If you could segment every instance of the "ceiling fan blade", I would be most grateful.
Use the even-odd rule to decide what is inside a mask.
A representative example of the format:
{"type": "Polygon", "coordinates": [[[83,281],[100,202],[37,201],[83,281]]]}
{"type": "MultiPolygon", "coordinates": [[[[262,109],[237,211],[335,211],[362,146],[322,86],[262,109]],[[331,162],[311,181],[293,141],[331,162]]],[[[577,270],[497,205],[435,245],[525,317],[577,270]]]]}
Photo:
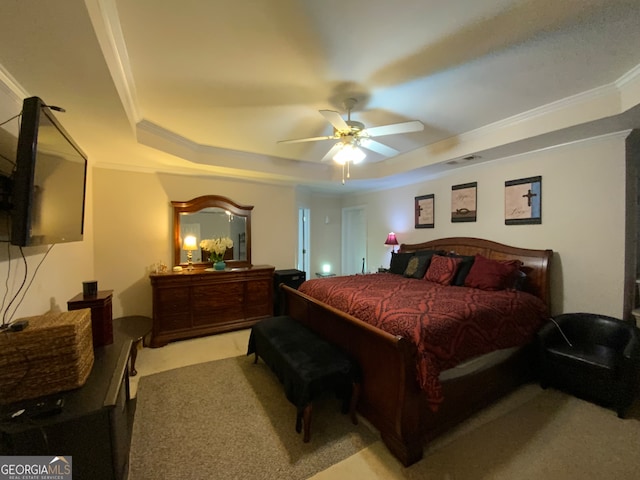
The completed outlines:
{"type": "Polygon", "coordinates": [[[334,136],[322,136],[320,137],[313,137],[297,139],[285,140],[278,141],[277,143],[299,143],[304,142],[319,141],[323,140],[336,139],[336,137],[334,136]]]}
{"type": "Polygon", "coordinates": [[[321,161],[324,162],[330,160],[332,160],[336,153],[341,149],[343,145],[341,142],[337,142],[325,155],[322,159],[321,161]]]}
{"type": "Polygon", "coordinates": [[[415,132],[424,130],[424,125],[418,120],[411,121],[375,127],[370,128],[366,128],[366,132],[373,137],[395,134],[415,132]]]}
{"type": "Polygon", "coordinates": [[[364,139],[359,143],[362,147],[375,152],[382,155],[389,157],[393,156],[399,153],[398,150],[371,139],[364,139]]]}
{"type": "Polygon", "coordinates": [[[338,131],[343,132],[350,132],[350,127],[338,112],[327,110],[320,110],[319,113],[324,116],[327,121],[338,131]]]}

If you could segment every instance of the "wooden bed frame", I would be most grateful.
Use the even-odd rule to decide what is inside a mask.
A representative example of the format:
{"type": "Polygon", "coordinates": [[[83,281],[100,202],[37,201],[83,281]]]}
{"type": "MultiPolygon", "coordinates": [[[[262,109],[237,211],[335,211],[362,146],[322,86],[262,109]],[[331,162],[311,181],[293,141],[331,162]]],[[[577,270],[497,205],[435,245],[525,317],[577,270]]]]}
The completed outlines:
{"type": "MultiPolygon", "coordinates": [[[[534,349],[529,345],[518,349],[516,353],[497,365],[466,376],[441,382],[445,400],[436,413],[429,409],[425,396],[419,388],[416,377],[415,347],[405,338],[392,335],[312,298],[285,285],[280,285],[285,297],[286,313],[340,347],[358,361],[363,372],[358,412],[380,431],[381,437],[389,449],[406,467],[422,458],[424,444],[448,430],[471,415],[532,378],[534,349]]],[[[399,252],[412,252],[420,250],[435,249],[466,255],[480,254],[488,258],[499,260],[520,259],[528,278],[528,290],[549,304],[549,269],[552,251],[517,248],[482,239],[459,237],[441,239],[413,245],[402,244],[399,252]]]]}

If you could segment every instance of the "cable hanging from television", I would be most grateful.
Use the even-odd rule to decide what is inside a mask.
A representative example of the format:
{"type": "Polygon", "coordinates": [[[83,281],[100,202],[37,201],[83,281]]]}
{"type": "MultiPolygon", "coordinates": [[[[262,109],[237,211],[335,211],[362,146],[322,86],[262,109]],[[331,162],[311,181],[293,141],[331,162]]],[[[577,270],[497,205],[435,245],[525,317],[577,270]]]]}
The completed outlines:
{"type": "Polygon", "coordinates": [[[0,122],[0,126],[2,126],[19,117],[22,115],[22,110],[21,112],[13,116],[1,123],[0,122]]]}

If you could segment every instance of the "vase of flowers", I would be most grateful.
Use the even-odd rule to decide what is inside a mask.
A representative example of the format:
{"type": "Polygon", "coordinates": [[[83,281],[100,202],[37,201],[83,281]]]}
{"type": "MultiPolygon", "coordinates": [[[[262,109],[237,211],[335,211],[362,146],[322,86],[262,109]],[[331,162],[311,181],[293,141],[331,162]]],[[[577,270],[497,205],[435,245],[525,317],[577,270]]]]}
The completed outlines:
{"type": "Polygon", "coordinates": [[[225,254],[228,249],[233,247],[233,242],[230,238],[225,236],[226,237],[220,237],[209,239],[203,239],[200,243],[200,247],[209,253],[209,259],[212,263],[215,270],[224,270],[226,265],[223,259],[225,254]]]}

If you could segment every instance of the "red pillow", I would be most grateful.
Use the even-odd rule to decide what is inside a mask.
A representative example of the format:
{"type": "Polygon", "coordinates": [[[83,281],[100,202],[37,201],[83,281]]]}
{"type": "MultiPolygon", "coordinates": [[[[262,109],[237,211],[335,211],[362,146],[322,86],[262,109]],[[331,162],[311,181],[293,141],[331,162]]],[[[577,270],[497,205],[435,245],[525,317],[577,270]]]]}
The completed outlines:
{"type": "Polygon", "coordinates": [[[439,255],[433,255],[428,269],[423,278],[428,281],[434,282],[443,285],[450,285],[457,271],[459,265],[462,261],[462,258],[452,257],[447,257],[439,255]]]}
{"type": "Polygon", "coordinates": [[[496,260],[491,260],[479,254],[475,256],[475,260],[465,280],[464,285],[468,287],[476,288],[486,290],[502,290],[506,288],[506,282],[512,277],[522,264],[519,260],[500,261],[496,260]]]}

